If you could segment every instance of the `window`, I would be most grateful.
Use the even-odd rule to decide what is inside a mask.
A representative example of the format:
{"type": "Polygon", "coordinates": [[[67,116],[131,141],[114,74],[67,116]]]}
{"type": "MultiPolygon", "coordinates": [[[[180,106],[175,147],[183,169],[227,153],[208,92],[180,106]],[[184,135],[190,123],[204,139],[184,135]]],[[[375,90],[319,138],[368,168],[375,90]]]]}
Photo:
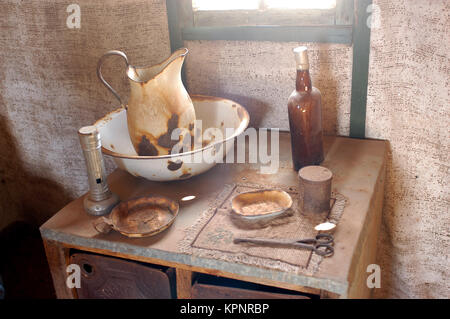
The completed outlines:
{"type": "Polygon", "coordinates": [[[322,42],[351,44],[353,48],[352,95],[351,101],[350,136],[364,138],[370,44],[370,27],[366,24],[371,14],[370,6],[373,0],[233,0],[166,0],[171,46],[172,51],[184,46],[184,40],[234,40],[267,41],[322,42]],[[277,11],[284,20],[273,23],[269,21],[277,11]],[[262,15],[265,22],[252,17],[262,15]],[[287,17],[295,12],[293,19],[287,17]],[[211,18],[211,14],[216,14],[216,19],[211,18]],[[326,21],[320,19],[324,17],[329,17],[326,21]],[[238,17],[244,15],[244,20],[238,17]]]}
{"type": "Polygon", "coordinates": [[[224,1],[192,0],[193,22],[193,26],[246,26],[269,25],[329,25],[334,24],[336,8],[336,0],[299,0],[295,1],[291,0],[232,0],[224,1]]]}
{"type": "Polygon", "coordinates": [[[323,42],[345,43],[349,45],[352,41],[353,7],[354,0],[167,0],[167,5],[171,32],[178,29],[180,41],[185,40],[229,40],[278,41],[323,42]]]}
{"type": "Polygon", "coordinates": [[[194,11],[201,10],[199,11],[214,10],[253,10],[262,9],[260,10],[269,9],[331,9],[336,7],[336,0],[260,0],[232,0],[222,1],[200,0],[192,0],[192,7],[194,11]]]}

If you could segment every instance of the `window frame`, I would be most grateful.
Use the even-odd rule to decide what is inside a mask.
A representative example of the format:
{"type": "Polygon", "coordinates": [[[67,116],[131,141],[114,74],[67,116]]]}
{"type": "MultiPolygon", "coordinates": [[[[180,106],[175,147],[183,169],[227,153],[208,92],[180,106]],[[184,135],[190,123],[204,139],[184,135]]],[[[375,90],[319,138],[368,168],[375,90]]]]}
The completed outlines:
{"type": "MultiPolygon", "coordinates": [[[[264,19],[258,18],[261,14],[253,11],[253,24],[242,25],[244,21],[239,19],[234,19],[234,24],[240,25],[222,26],[216,24],[222,24],[227,15],[232,14],[232,11],[193,11],[191,0],[166,0],[171,36],[180,45],[182,41],[197,40],[215,40],[293,42],[312,42],[352,44],[352,40],[354,13],[354,0],[336,0],[336,9],[305,9],[289,10],[289,20],[283,25],[264,25],[264,19]],[[294,18],[295,12],[306,22],[295,25],[294,18]],[[207,25],[210,20],[217,20],[211,25],[207,25]],[[317,24],[313,22],[316,17],[318,19],[317,24]],[[332,10],[335,14],[331,17],[332,10]]],[[[245,16],[250,10],[236,10],[235,15],[245,16]]],[[[282,22],[276,14],[267,23],[273,23],[282,22]]],[[[281,13],[281,9],[273,9],[270,11],[281,13]]]]}
{"type": "Polygon", "coordinates": [[[179,48],[184,46],[184,41],[195,40],[230,40],[259,41],[270,41],[277,42],[282,41],[305,42],[340,43],[353,46],[353,56],[351,94],[350,127],[350,137],[365,138],[366,112],[371,30],[368,24],[372,11],[372,0],[337,0],[335,25],[324,26],[320,25],[314,26],[255,26],[233,27],[194,27],[192,23],[192,2],[188,0],[166,0],[166,7],[167,11],[170,42],[172,52],[179,48]]]}

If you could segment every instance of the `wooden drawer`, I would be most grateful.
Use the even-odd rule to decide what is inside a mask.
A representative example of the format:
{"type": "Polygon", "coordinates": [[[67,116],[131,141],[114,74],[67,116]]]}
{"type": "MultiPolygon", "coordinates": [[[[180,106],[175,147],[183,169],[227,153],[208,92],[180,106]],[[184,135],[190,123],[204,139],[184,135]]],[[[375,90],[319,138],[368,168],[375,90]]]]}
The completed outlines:
{"type": "Polygon", "coordinates": [[[94,299],[126,298],[139,299],[143,298],[154,299],[169,299],[175,297],[175,272],[173,268],[143,264],[112,257],[81,252],[76,252],[70,255],[70,263],[79,265],[81,270],[81,287],[76,289],[78,298],[83,299],[94,299]]]}
{"type": "Polygon", "coordinates": [[[191,294],[193,299],[309,299],[314,296],[303,294],[293,291],[267,286],[231,279],[206,275],[198,275],[192,287],[191,294]]]}

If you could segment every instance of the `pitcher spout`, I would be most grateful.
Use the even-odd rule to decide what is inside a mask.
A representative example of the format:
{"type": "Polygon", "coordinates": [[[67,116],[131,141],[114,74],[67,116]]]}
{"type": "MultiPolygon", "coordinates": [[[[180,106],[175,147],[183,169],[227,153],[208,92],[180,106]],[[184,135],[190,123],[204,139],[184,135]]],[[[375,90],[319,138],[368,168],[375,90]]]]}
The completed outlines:
{"type": "Polygon", "coordinates": [[[181,48],[171,54],[167,59],[160,63],[152,66],[147,67],[143,67],[128,65],[126,71],[128,78],[132,81],[139,83],[145,83],[153,79],[167,71],[168,71],[169,67],[171,69],[170,73],[175,75],[179,73],[181,77],[181,69],[185,58],[188,53],[188,48],[181,48]]]}

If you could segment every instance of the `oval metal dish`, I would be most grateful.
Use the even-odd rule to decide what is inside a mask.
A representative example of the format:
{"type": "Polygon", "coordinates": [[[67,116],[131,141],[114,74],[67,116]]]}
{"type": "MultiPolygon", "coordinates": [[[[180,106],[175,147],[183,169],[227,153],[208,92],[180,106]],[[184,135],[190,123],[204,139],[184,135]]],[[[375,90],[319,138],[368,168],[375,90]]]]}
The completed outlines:
{"type": "Polygon", "coordinates": [[[292,199],[290,195],[284,191],[274,190],[259,190],[239,194],[234,197],[231,204],[232,208],[232,215],[235,221],[239,221],[246,225],[263,226],[269,222],[286,214],[292,206],[292,199]]]}
{"type": "Polygon", "coordinates": [[[128,237],[146,237],[155,235],[163,231],[172,225],[179,211],[179,204],[174,200],[158,195],[151,195],[122,202],[115,206],[108,217],[101,217],[94,222],[94,226],[97,231],[101,233],[109,233],[110,230],[113,229],[128,237]]]}

